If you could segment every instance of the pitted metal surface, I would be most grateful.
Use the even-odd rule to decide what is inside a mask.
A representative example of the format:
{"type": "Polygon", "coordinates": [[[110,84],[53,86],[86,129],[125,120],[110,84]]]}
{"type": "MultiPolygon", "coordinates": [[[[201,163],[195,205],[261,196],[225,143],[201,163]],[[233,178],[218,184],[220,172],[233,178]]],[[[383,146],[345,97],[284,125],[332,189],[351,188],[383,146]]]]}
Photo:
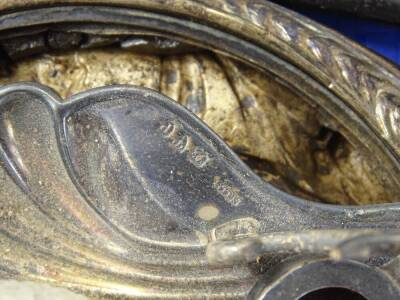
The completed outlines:
{"type": "Polygon", "coordinates": [[[156,298],[187,299],[253,298],[258,299],[296,299],[326,286],[339,287],[354,291],[367,299],[398,299],[399,206],[396,192],[399,188],[398,111],[398,70],[366,50],[321,26],[266,1],[170,1],[166,3],[145,0],[136,2],[115,1],[112,6],[100,1],[91,6],[84,1],[48,1],[0,3],[0,42],[2,49],[2,84],[25,80],[44,84],[16,83],[0,87],[0,250],[0,278],[37,281],[68,288],[94,299],[156,298]],[[357,204],[361,206],[335,206],[311,202],[306,199],[345,204],[357,204]]]}

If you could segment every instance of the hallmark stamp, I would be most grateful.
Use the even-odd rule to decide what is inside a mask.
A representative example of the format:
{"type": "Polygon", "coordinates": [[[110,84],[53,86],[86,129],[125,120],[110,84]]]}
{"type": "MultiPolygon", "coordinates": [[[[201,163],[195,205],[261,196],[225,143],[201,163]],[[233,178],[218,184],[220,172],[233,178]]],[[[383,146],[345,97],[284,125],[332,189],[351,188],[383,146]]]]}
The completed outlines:
{"type": "MultiPolygon", "coordinates": [[[[208,166],[212,162],[213,158],[210,153],[203,148],[195,144],[192,137],[178,120],[173,120],[161,125],[159,129],[163,137],[167,140],[170,147],[180,154],[186,155],[187,160],[198,169],[202,169],[208,166]]],[[[217,193],[222,196],[225,201],[235,207],[241,203],[240,190],[234,186],[229,180],[216,176],[213,178],[212,187],[217,193]]]]}
{"type": "Polygon", "coordinates": [[[201,169],[207,166],[211,162],[212,158],[210,154],[203,148],[194,144],[192,137],[186,132],[181,123],[175,120],[160,126],[160,130],[164,137],[168,140],[170,145],[180,154],[186,154],[189,161],[191,163],[196,167],[201,169]]]}
{"type": "Polygon", "coordinates": [[[234,206],[238,206],[241,202],[241,199],[239,193],[239,189],[235,188],[230,181],[226,179],[222,179],[218,176],[215,176],[213,182],[213,186],[215,189],[225,200],[227,202],[234,206]]]}
{"type": "Polygon", "coordinates": [[[248,236],[254,235],[258,233],[261,225],[256,219],[249,217],[247,218],[241,218],[232,220],[222,224],[212,229],[209,233],[209,240],[212,241],[220,240],[229,239],[248,236]]]}
{"type": "Polygon", "coordinates": [[[205,167],[207,164],[211,159],[211,157],[208,152],[206,152],[203,148],[199,147],[196,146],[193,150],[190,155],[190,159],[191,163],[195,165],[196,167],[201,168],[205,167]]]}

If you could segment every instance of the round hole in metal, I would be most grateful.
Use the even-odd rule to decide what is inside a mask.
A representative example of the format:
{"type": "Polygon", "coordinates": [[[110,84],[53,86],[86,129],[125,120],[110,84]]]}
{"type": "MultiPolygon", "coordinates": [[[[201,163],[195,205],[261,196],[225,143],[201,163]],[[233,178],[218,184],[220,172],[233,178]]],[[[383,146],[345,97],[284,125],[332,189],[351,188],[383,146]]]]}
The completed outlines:
{"type": "Polygon", "coordinates": [[[328,287],[326,288],[320,289],[310,292],[298,299],[299,300],[339,300],[337,299],[346,300],[368,300],[368,299],[357,293],[349,289],[338,287],[328,287]]]}

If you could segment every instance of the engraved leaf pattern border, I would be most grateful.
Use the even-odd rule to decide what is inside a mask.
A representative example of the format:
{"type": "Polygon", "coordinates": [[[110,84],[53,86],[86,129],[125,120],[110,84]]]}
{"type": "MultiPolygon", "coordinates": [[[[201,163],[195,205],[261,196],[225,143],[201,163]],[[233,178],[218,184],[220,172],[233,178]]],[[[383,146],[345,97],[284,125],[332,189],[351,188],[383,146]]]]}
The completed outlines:
{"type": "Polygon", "coordinates": [[[220,0],[215,1],[201,0],[201,2],[211,8],[239,17],[256,25],[260,36],[274,52],[284,56],[287,60],[303,69],[307,69],[312,76],[316,78],[338,96],[346,100],[348,105],[356,108],[365,113],[374,129],[393,147],[398,155],[400,151],[400,129],[399,125],[400,115],[400,75],[398,69],[352,41],[337,33],[297,14],[271,3],[257,0],[232,1],[220,0]]]}

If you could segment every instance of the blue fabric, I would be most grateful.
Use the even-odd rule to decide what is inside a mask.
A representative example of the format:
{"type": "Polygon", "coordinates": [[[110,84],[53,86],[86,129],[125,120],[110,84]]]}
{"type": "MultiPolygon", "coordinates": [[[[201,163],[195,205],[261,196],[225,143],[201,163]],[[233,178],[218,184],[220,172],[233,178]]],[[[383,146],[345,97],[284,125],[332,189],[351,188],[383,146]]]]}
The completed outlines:
{"type": "Polygon", "coordinates": [[[396,25],[383,22],[365,19],[347,14],[337,13],[312,9],[307,9],[296,7],[289,7],[292,9],[315,20],[316,21],[340,32],[358,42],[368,48],[387,58],[389,60],[399,65],[400,65],[400,25],[396,25]]]}

